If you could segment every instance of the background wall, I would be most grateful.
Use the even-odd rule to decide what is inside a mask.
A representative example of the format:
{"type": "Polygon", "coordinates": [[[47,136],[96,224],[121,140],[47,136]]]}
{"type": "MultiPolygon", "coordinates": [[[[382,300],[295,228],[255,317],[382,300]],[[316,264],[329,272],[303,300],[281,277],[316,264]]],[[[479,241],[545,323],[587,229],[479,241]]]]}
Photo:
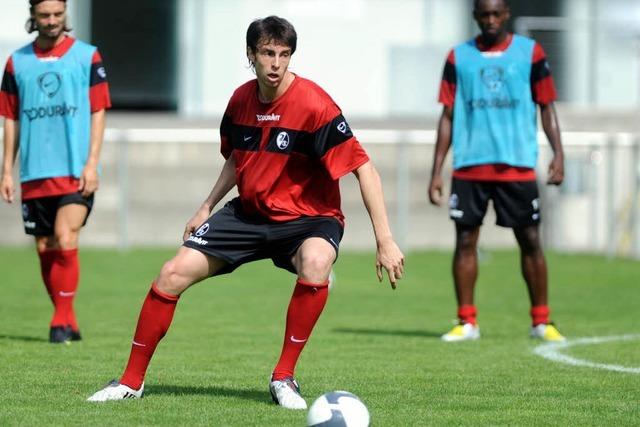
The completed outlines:
{"type": "MultiPolygon", "coordinates": [[[[273,14],[284,16],[296,26],[300,40],[291,67],[296,72],[321,84],[336,100],[381,171],[393,226],[408,248],[452,246],[452,226],[444,210],[428,206],[426,194],[434,132],[440,108],[436,101],[444,58],[452,46],[478,33],[471,16],[471,0],[140,0],[120,3],[107,0],[68,0],[69,14],[74,36],[97,43],[104,58],[112,88],[115,109],[108,114],[108,140],[103,151],[104,176],[95,211],[83,239],[94,245],[172,245],[177,242],[184,223],[207,193],[222,164],[215,143],[220,117],[234,88],[253,77],[245,56],[245,31],[251,20],[273,14]]],[[[640,171],[635,158],[640,130],[640,2],[633,0],[512,0],[512,28],[539,40],[549,56],[560,94],[559,113],[567,149],[567,179],[563,188],[546,191],[545,241],[558,249],[639,254],[638,186],[640,171]]],[[[11,51],[34,38],[23,30],[28,13],[27,0],[4,0],[0,23],[0,57],[6,58],[11,51]]],[[[369,220],[361,207],[356,184],[350,176],[343,183],[348,224],[345,245],[355,248],[371,247],[369,220]]],[[[0,204],[0,244],[31,244],[21,231],[19,207],[0,204]]],[[[513,245],[510,231],[494,228],[489,216],[481,242],[491,246],[513,245]]],[[[542,149],[539,177],[544,181],[548,149],[542,149]]]]}

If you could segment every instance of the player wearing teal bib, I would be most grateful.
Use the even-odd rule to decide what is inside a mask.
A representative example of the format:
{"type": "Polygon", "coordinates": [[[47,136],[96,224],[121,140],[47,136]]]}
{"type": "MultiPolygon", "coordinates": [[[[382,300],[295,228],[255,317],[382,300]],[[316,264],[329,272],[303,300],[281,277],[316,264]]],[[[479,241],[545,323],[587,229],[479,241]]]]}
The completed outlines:
{"type": "Polygon", "coordinates": [[[108,86],[102,60],[95,47],[74,39],[67,35],[66,18],[66,2],[62,0],[30,0],[31,16],[27,23],[27,30],[39,32],[36,40],[13,53],[7,61],[0,91],[0,113],[4,118],[4,152],[0,189],[3,199],[11,204],[14,199],[13,165],[19,152],[22,210],[25,232],[35,237],[43,280],[54,306],[54,312],[50,325],[50,341],[57,343],[81,339],[73,305],[79,278],[78,243],[79,231],[86,221],[93,204],[93,195],[98,187],[98,160],[103,137],[105,109],[110,107],[108,86]]]}
{"type": "Polygon", "coordinates": [[[511,13],[507,0],[475,0],[474,17],[481,31],[479,36],[456,47],[451,51],[445,64],[439,99],[444,106],[438,129],[431,180],[428,191],[431,204],[440,205],[442,201],[442,167],[448,150],[452,146],[454,170],[449,204],[450,216],[456,223],[456,246],[453,262],[453,272],[458,308],[459,324],[441,338],[446,341],[460,341],[480,338],[480,332],[476,318],[477,312],[474,302],[474,288],[478,272],[477,259],[477,244],[480,228],[490,199],[494,205],[498,225],[512,228],[521,252],[521,268],[529,292],[532,322],[531,336],[549,341],[563,341],[563,337],[549,319],[547,269],[539,234],[540,211],[535,169],[538,154],[536,113],[539,107],[544,131],[555,154],[549,168],[548,184],[559,185],[563,179],[563,152],[554,104],[556,92],[544,51],[534,40],[510,33],[505,28],[511,13]]]}

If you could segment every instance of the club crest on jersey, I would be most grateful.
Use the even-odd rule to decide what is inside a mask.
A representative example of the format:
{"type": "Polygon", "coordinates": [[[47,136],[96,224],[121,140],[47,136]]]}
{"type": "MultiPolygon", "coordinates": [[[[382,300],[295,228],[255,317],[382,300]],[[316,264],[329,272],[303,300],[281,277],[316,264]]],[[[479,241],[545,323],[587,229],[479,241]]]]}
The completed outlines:
{"type": "Polygon", "coordinates": [[[287,132],[282,131],[278,134],[276,139],[276,143],[279,149],[284,150],[288,147],[289,143],[289,136],[287,132]]]}
{"type": "Polygon", "coordinates": [[[502,88],[503,84],[504,76],[504,72],[503,68],[496,66],[488,66],[490,67],[485,67],[480,70],[481,79],[487,88],[492,92],[497,92],[502,88]]]}
{"type": "Polygon", "coordinates": [[[348,130],[348,126],[346,122],[347,121],[341,121],[337,126],[337,130],[343,134],[346,134],[348,130]]]}
{"type": "Polygon", "coordinates": [[[210,227],[208,223],[204,223],[196,232],[195,235],[198,237],[200,237],[206,234],[208,231],[210,227]]]}
{"type": "Polygon", "coordinates": [[[40,75],[37,80],[40,88],[49,98],[53,98],[57,94],[61,87],[62,83],[62,79],[59,73],[53,72],[47,72],[40,75]]]}

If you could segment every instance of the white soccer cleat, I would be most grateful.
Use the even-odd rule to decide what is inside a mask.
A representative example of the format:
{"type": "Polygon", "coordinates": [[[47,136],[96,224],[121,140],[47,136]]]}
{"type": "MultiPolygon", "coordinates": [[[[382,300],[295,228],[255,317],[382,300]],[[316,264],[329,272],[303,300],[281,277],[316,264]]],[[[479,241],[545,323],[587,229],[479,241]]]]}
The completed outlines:
{"type": "Polygon", "coordinates": [[[459,324],[455,326],[446,334],[442,335],[441,339],[446,342],[455,342],[472,340],[476,340],[480,338],[480,332],[479,325],[475,325],[470,323],[465,323],[463,324],[459,324]]]}
{"type": "Polygon", "coordinates": [[[298,383],[291,376],[282,380],[275,380],[270,382],[269,390],[274,402],[283,407],[289,409],[307,409],[307,404],[300,394],[300,389],[298,383]]]}
{"type": "Polygon", "coordinates": [[[94,402],[103,402],[116,400],[135,399],[142,398],[144,393],[144,383],[137,391],[125,385],[121,384],[117,380],[112,380],[107,386],[95,393],[87,399],[87,401],[94,402]]]}
{"type": "Polygon", "coordinates": [[[566,338],[560,333],[553,323],[546,324],[539,324],[531,328],[530,335],[531,338],[540,339],[544,341],[551,342],[565,342],[566,338]]]}

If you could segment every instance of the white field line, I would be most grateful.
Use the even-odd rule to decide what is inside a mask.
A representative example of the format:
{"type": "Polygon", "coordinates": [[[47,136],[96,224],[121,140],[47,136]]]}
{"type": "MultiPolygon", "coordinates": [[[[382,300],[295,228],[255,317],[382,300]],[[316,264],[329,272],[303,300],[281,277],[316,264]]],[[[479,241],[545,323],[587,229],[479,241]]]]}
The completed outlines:
{"type": "Polygon", "coordinates": [[[623,373],[640,374],[640,367],[629,367],[612,364],[599,363],[573,357],[560,353],[564,350],[571,347],[585,345],[594,345],[617,341],[629,341],[640,340],[640,334],[627,335],[596,337],[573,339],[563,343],[546,343],[538,346],[532,351],[537,355],[549,360],[574,366],[586,367],[614,371],[623,373]]]}

